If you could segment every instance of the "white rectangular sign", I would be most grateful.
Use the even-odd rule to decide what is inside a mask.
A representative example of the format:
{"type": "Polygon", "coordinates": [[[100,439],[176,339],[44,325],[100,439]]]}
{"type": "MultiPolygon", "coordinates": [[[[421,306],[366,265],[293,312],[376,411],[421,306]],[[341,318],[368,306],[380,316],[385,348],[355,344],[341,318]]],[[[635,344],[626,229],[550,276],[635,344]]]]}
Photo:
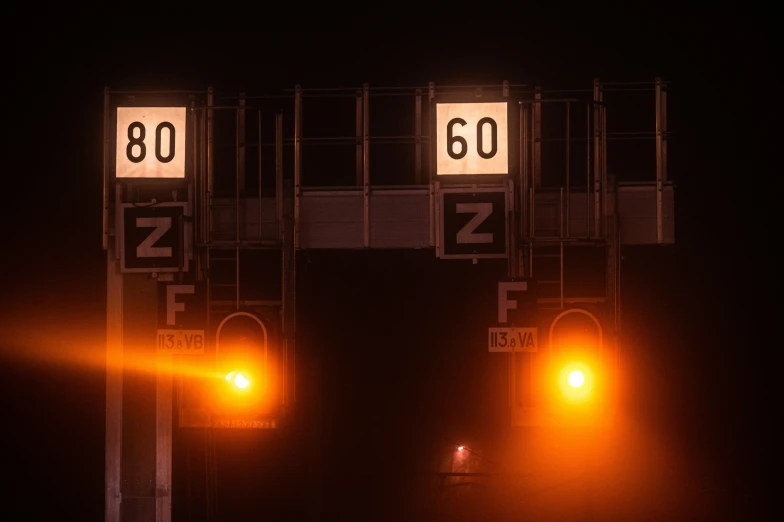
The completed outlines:
{"type": "Polygon", "coordinates": [[[205,348],[205,339],[204,330],[187,330],[165,329],[157,329],[157,351],[160,353],[167,353],[175,355],[204,354],[205,348]]]}
{"type": "Polygon", "coordinates": [[[538,347],[537,328],[533,327],[490,327],[488,330],[488,348],[489,352],[538,352],[538,347]]]}
{"type": "Polygon", "coordinates": [[[186,107],[117,107],[116,159],[116,178],[185,178],[186,107]]]}
{"type": "Polygon", "coordinates": [[[474,103],[438,103],[436,109],[436,175],[503,175],[509,173],[509,156],[507,118],[507,102],[478,102],[474,103]]]}

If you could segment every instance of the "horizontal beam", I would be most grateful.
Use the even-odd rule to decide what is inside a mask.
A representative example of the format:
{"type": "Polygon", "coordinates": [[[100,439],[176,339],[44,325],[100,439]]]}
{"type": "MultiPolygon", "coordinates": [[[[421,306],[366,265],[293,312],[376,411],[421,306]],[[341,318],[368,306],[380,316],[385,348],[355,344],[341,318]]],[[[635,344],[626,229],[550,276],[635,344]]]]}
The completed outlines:
{"type": "MultiPolygon", "coordinates": [[[[263,307],[277,307],[281,306],[282,302],[281,300],[240,300],[239,303],[240,308],[263,307]]],[[[210,306],[212,309],[221,308],[228,308],[235,309],[237,304],[237,300],[210,300],[210,306]]]]}
{"type": "MultiPolygon", "coordinates": [[[[300,249],[364,249],[364,206],[362,189],[358,187],[302,187],[300,199],[300,249]]],[[[403,187],[370,187],[370,248],[389,249],[413,249],[434,247],[430,240],[430,186],[409,186],[403,187]]],[[[655,183],[620,184],[617,188],[617,206],[620,222],[622,245],[647,245],[660,244],[657,240],[657,204],[655,183]]],[[[267,248],[278,239],[278,226],[274,218],[276,205],[274,198],[263,198],[261,216],[270,217],[259,224],[258,198],[242,197],[240,201],[240,247],[247,242],[248,247],[267,248]],[[260,225],[262,242],[258,243],[260,225]]],[[[560,221],[562,214],[560,190],[538,189],[535,196],[535,242],[559,241],[560,221]]],[[[572,189],[569,195],[568,241],[579,243],[581,238],[591,242],[588,233],[592,217],[585,191],[572,189]]],[[[216,198],[213,207],[213,237],[233,238],[236,233],[235,223],[236,219],[235,198],[216,198]]],[[[663,244],[674,244],[674,190],[671,184],[663,187],[663,244]]],[[[234,241],[226,241],[223,246],[234,246],[234,241]]]]}

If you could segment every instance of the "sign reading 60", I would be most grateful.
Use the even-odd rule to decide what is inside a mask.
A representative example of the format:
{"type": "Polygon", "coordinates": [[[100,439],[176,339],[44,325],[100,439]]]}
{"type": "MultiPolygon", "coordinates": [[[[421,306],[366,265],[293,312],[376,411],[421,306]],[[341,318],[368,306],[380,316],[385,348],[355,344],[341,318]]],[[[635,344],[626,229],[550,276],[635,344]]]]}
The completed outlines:
{"type": "Polygon", "coordinates": [[[507,102],[481,102],[477,103],[438,103],[436,107],[436,175],[464,175],[509,174],[508,136],[507,131],[507,102]]]}
{"type": "MultiPolygon", "coordinates": [[[[490,117],[483,117],[476,123],[476,152],[482,159],[489,159],[496,155],[498,147],[498,126],[496,121],[490,117]],[[490,143],[489,150],[485,152],[484,145],[484,125],[490,126],[490,143]]],[[[454,129],[455,125],[465,126],[468,123],[462,118],[457,117],[450,120],[447,125],[447,152],[452,159],[461,159],[466,156],[468,149],[467,140],[463,137],[454,135],[454,129]],[[460,144],[461,148],[459,152],[454,152],[454,143],[460,144]]]]}

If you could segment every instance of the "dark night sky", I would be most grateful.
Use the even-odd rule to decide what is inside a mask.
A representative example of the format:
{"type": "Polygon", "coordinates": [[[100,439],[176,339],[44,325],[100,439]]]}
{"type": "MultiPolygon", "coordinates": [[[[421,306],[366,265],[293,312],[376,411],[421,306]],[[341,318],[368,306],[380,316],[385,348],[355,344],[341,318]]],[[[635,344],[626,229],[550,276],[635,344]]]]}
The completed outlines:
{"type": "MultiPolygon", "coordinates": [[[[676,23],[645,16],[622,20],[592,36],[577,21],[551,24],[561,31],[503,25],[497,31],[477,33],[470,45],[451,43],[460,32],[428,32],[227,34],[187,33],[166,37],[123,33],[74,35],[44,30],[6,35],[5,51],[12,67],[4,82],[7,127],[4,170],[5,204],[0,208],[5,224],[0,269],[0,354],[0,392],[3,397],[3,473],[11,508],[31,521],[57,514],[64,520],[103,520],[104,381],[101,370],[68,368],[13,356],[40,342],[76,348],[101,344],[104,335],[105,265],[100,243],[102,90],[105,85],[117,88],[202,88],[208,84],[224,92],[312,86],[402,85],[518,82],[555,87],[589,84],[594,75],[607,80],[647,80],[659,75],[672,82],[670,126],[677,133],[672,143],[670,169],[676,184],[676,245],[665,252],[629,251],[626,283],[631,321],[640,318],[637,333],[667,340],[639,357],[647,363],[638,404],[679,437],[688,452],[698,453],[723,488],[717,497],[750,497],[764,506],[772,477],[774,395],[769,375],[778,341],[773,335],[773,288],[778,287],[771,246],[776,229],[769,204],[774,169],[764,162],[772,117],[772,37],[756,17],[746,13],[714,13],[703,17],[683,16],[676,23]]],[[[385,287],[388,292],[415,271],[417,267],[404,267],[385,287]]],[[[341,315],[334,312],[317,327],[324,333],[341,315]]],[[[334,409],[341,420],[356,417],[356,412],[334,409]]],[[[389,362],[366,355],[368,364],[389,362]]],[[[346,313],[361,313],[345,301],[346,313]]],[[[363,296],[357,288],[345,294],[363,296]]],[[[327,263],[313,273],[327,272],[327,263]]]]}

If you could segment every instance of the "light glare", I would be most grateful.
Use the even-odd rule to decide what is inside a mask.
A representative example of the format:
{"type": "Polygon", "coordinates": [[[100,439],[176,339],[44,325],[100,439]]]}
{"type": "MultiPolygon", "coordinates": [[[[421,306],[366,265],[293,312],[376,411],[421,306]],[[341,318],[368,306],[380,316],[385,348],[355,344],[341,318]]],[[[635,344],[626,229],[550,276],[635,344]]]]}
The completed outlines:
{"type": "Polygon", "coordinates": [[[246,388],[249,384],[249,380],[244,377],[241,373],[238,373],[234,379],[234,383],[237,387],[242,388],[246,388]]]}
{"type": "Polygon", "coordinates": [[[570,403],[582,403],[587,401],[591,398],[594,381],[594,377],[591,368],[584,363],[575,361],[562,366],[558,376],[558,385],[565,400],[570,403]]]}
{"type": "Polygon", "coordinates": [[[243,389],[247,388],[250,384],[250,380],[240,372],[234,371],[229,373],[225,377],[226,380],[238,388],[243,389]]]}
{"type": "Polygon", "coordinates": [[[578,388],[584,385],[585,379],[583,373],[579,370],[573,370],[568,377],[568,381],[571,386],[575,388],[578,388]]]}

